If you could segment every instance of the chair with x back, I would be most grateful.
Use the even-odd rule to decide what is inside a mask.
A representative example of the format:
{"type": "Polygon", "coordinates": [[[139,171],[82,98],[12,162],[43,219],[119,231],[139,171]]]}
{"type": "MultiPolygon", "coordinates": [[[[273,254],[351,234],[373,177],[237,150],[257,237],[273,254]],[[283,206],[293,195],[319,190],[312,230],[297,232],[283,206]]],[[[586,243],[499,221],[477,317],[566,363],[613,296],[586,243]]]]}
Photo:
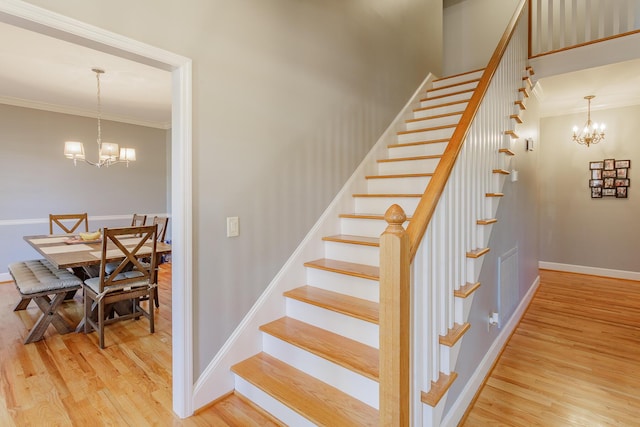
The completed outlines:
{"type": "Polygon", "coordinates": [[[141,298],[148,298],[150,302],[155,299],[156,289],[156,241],[157,225],[150,226],[115,228],[104,228],[101,257],[100,272],[98,277],[85,280],[83,286],[85,299],[84,314],[84,330],[86,334],[94,330],[98,331],[100,348],[104,348],[104,329],[106,325],[115,322],[145,316],[149,321],[150,333],[154,333],[154,310],[151,302],[146,309],[140,305],[141,298]],[[107,264],[118,259],[118,264],[114,271],[109,275],[106,271],[107,264]],[[150,264],[144,265],[140,262],[139,257],[150,257],[150,264]],[[115,303],[120,303],[116,309],[112,311],[108,309],[115,303]],[[107,309],[114,315],[107,318],[107,309]],[[133,270],[128,269],[129,265],[133,265],[133,270]]]}
{"type": "Polygon", "coordinates": [[[83,213],[81,214],[49,214],[49,234],[53,234],[54,230],[54,226],[56,226],[62,230],[66,234],[73,234],[77,231],[80,232],[79,228],[84,224],[84,232],[89,232],[88,221],[88,213],[83,213]],[[76,221],[71,223],[68,221],[76,221]]]}
{"type": "Polygon", "coordinates": [[[145,215],[141,215],[134,213],[132,219],[131,227],[135,227],[140,226],[144,226],[146,223],[147,216],[145,215]]]}

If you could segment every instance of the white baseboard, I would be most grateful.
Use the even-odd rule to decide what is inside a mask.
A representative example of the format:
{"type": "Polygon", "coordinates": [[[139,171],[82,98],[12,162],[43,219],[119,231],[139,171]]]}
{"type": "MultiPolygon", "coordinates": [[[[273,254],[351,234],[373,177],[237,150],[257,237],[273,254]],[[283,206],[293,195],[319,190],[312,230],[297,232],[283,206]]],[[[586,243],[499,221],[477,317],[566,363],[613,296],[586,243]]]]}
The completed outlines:
{"type": "Polygon", "coordinates": [[[539,268],[544,269],[568,272],[590,275],[638,281],[640,281],[640,272],[627,271],[585,266],[574,265],[557,263],[540,261],[539,264],[539,268]]]}
{"type": "Polygon", "coordinates": [[[539,286],[540,282],[540,278],[538,275],[527,293],[518,306],[508,323],[503,327],[501,332],[485,355],[475,371],[443,420],[440,426],[457,426],[461,420],[465,413],[495,362],[513,332],[519,323],[539,286]]]}

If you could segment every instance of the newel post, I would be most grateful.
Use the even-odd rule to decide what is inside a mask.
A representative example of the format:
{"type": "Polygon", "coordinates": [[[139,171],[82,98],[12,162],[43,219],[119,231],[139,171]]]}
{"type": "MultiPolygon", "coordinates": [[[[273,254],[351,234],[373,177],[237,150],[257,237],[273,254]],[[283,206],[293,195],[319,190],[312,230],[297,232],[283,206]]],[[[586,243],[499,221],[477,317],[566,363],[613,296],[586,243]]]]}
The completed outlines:
{"type": "Polygon", "coordinates": [[[379,316],[379,404],[380,426],[392,427],[409,426],[410,414],[410,246],[409,236],[402,226],[406,219],[406,215],[400,206],[394,204],[385,212],[385,219],[389,224],[380,239],[380,293],[379,316]]]}

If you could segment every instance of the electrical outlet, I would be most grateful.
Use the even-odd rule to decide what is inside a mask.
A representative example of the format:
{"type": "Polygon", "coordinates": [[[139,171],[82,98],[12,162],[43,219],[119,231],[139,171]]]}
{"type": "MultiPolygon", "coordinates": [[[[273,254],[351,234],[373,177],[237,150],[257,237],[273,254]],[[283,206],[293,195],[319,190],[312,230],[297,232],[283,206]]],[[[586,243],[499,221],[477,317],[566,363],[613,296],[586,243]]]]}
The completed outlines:
{"type": "Polygon", "coordinates": [[[232,237],[239,236],[239,218],[237,217],[227,217],[227,237],[232,237]]]}

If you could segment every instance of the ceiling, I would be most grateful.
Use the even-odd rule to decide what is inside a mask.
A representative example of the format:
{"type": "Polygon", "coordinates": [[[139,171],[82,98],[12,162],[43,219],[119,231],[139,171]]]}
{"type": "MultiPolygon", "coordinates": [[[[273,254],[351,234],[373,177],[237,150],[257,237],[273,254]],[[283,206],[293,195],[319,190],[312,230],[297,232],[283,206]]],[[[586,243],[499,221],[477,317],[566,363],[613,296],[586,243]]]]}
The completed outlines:
{"type": "MultiPolygon", "coordinates": [[[[0,103],[94,117],[97,113],[97,90],[95,73],[90,70],[97,67],[105,70],[101,77],[102,118],[167,129],[171,122],[171,74],[166,71],[8,24],[0,22],[0,40],[11,40],[0,45],[0,103]]],[[[541,116],[547,116],[587,111],[584,96],[593,94],[592,109],[596,110],[613,106],[640,105],[640,59],[544,78],[539,81],[535,91],[540,101],[541,116]]]]}
{"type": "Polygon", "coordinates": [[[97,80],[92,68],[101,68],[106,72],[100,76],[102,118],[136,124],[167,129],[171,123],[171,73],[163,70],[4,23],[0,22],[0,71],[0,103],[93,117],[97,117],[97,80]]]}

